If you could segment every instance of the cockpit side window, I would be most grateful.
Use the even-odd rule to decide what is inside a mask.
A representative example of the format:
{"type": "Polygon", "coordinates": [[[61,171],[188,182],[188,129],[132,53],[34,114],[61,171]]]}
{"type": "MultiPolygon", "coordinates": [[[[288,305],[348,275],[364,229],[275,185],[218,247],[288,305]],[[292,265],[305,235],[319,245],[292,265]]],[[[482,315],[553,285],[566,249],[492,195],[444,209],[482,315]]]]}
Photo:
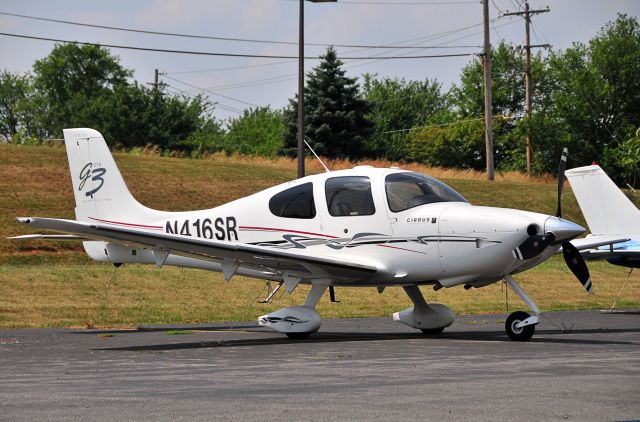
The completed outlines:
{"type": "Polygon", "coordinates": [[[467,202],[465,198],[447,185],[433,178],[417,173],[408,172],[404,173],[394,173],[385,177],[385,188],[389,207],[392,212],[400,212],[421,205],[438,202],[467,202]]]}
{"type": "Polygon", "coordinates": [[[275,195],[269,200],[269,208],[272,213],[278,217],[306,219],[311,219],[316,216],[316,212],[313,194],[313,183],[305,183],[300,185],[290,188],[275,195]]]}
{"type": "Polygon", "coordinates": [[[327,179],[325,186],[325,191],[328,209],[331,216],[355,216],[372,215],[376,213],[371,190],[371,184],[369,178],[364,176],[346,176],[344,177],[336,177],[327,179]]]}

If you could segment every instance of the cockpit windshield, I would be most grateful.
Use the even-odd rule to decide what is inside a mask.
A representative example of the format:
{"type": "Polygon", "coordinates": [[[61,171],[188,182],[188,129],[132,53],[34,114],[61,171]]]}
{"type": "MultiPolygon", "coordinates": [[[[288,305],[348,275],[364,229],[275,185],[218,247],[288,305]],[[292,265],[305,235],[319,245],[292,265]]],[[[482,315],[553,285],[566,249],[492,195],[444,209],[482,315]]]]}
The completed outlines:
{"type": "Polygon", "coordinates": [[[438,202],[468,202],[464,197],[445,184],[431,177],[418,173],[410,172],[388,174],[385,179],[385,187],[388,203],[392,212],[400,212],[421,205],[438,202]]]}

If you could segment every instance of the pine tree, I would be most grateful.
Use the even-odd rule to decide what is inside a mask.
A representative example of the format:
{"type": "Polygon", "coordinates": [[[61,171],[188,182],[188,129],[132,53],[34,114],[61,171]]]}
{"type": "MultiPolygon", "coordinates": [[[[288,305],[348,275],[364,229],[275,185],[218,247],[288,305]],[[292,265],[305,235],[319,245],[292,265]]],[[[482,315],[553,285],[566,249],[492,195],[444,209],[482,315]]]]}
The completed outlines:
{"type": "MultiPolygon", "coordinates": [[[[367,154],[363,150],[364,141],[373,133],[373,123],[364,117],[370,110],[369,103],[361,97],[357,78],[349,78],[341,67],[343,63],[339,60],[333,47],[329,47],[325,55],[321,56],[321,62],[309,73],[305,93],[305,139],[319,155],[332,158],[361,158],[367,154]]],[[[298,102],[297,97],[289,100],[289,106],[285,111],[285,121],[287,129],[284,139],[284,146],[281,152],[285,155],[295,156],[297,152],[297,119],[298,102]]]]}

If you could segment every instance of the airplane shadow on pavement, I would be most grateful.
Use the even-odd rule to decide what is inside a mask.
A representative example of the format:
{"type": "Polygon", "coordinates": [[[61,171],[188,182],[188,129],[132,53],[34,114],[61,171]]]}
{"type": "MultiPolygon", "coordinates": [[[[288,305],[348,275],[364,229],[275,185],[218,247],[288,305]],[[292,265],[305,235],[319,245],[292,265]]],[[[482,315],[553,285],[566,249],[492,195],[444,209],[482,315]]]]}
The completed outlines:
{"type": "MultiPolygon", "coordinates": [[[[266,345],[298,345],[302,343],[314,344],[320,343],[382,341],[414,340],[437,341],[441,342],[452,341],[477,341],[512,342],[502,331],[475,331],[458,331],[434,335],[424,335],[420,333],[361,333],[339,332],[320,332],[314,334],[306,340],[291,340],[279,334],[269,337],[246,339],[224,339],[208,341],[185,342],[117,347],[104,347],[91,349],[101,351],[166,351],[228,347],[240,347],[266,345]]],[[[608,334],[640,332],[640,328],[620,329],[577,329],[564,332],[557,330],[539,330],[529,342],[536,343],[556,343],[583,345],[640,345],[640,343],[614,340],[584,339],[570,337],[554,337],[557,336],[569,336],[589,334],[608,334]],[[546,336],[554,336],[552,339],[546,336]]]]}

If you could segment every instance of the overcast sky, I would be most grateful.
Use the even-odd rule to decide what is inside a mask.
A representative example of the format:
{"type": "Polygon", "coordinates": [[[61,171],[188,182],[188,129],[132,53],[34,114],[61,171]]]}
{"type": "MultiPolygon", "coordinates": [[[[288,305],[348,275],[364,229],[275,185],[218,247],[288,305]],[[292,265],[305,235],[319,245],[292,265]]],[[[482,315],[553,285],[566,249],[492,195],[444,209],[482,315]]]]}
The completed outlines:
{"type": "MultiPolygon", "coordinates": [[[[298,24],[298,0],[116,0],[102,1],[80,0],[3,0],[0,4],[0,12],[135,29],[222,37],[293,42],[288,45],[180,38],[83,27],[0,15],[0,32],[60,39],[166,49],[242,54],[297,56],[298,24]]],[[[454,46],[446,49],[387,50],[356,48],[337,48],[340,57],[358,57],[478,53],[482,44],[482,7],[480,1],[393,0],[338,0],[338,3],[305,3],[305,42],[322,44],[381,45],[432,47],[454,46]]],[[[211,99],[219,104],[214,114],[221,119],[237,116],[239,111],[251,105],[282,107],[297,90],[297,60],[201,56],[111,49],[125,67],[133,70],[135,79],[142,83],[152,82],[155,68],[167,74],[161,79],[169,85],[169,91],[181,90],[191,94],[199,92],[195,87],[206,88],[211,99]]],[[[620,12],[639,17],[640,0],[530,0],[531,9],[550,8],[550,12],[534,16],[531,37],[534,44],[550,43],[554,49],[565,49],[575,42],[586,42],[620,12]]],[[[458,83],[460,69],[475,56],[392,60],[344,60],[348,75],[358,77],[364,73],[374,73],[381,77],[415,79],[437,79],[446,88],[458,83]]],[[[1,67],[13,72],[29,72],[34,61],[47,55],[53,46],[51,42],[0,36],[1,67]]],[[[491,41],[495,46],[501,39],[518,45],[524,41],[524,19],[516,17],[503,17],[492,22],[491,41]]],[[[490,4],[490,18],[499,18],[501,12],[522,10],[521,0],[493,0],[490,4]]],[[[325,50],[326,46],[306,46],[306,56],[317,56],[325,50]]],[[[317,64],[317,60],[305,60],[307,71],[317,64]]]]}

